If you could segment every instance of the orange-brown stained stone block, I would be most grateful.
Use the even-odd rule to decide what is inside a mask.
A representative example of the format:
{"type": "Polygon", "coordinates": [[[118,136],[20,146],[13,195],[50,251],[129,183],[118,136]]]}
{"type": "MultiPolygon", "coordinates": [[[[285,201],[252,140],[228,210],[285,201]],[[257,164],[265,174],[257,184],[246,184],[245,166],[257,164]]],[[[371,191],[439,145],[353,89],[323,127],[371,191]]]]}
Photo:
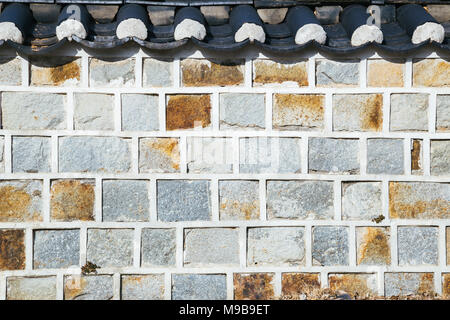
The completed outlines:
{"type": "Polygon", "coordinates": [[[388,265],[391,263],[390,246],[390,228],[380,227],[361,227],[356,229],[357,235],[357,265],[388,265]]]}
{"type": "Polygon", "coordinates": [[[448,273],[443,275],[443,287],[442,285],[443,294],[444,298],[449,299],[450,299],[450,274],[448,273]]]}
{"type": "Polygon", "coordinates": [[[413,85],[419,87],[446,87],[450,86],[450,61],[441,59],[423,59],[421,60],[417,60],[413,62],[413,85]]]}
{"type": "Polygon", "coordinates": [[[17,222],[42,221],[42,182],[34,180],[26,181],[28,180],[21,180],[19,181],[0,181],[0,222],[17,222]]]}
{"type": "Polygon", "coordinates": [[[210,126],[211,122],[211,100],[210,95],[170,95],[168,99],[166,111],[166,130],[191,129],[195,127],[200,127],[204,128],[210,126]]]}
{"type": "Polygon", "coordinates": [[[23,230],[0,230],[0,270],[23,270],[25,267],[25,248],[24,239],[25,235],[23,230]]]}
{"type": "Polygon", "coordinates": [[[51,219],[55,221],[74,221],[78,220],[85,221],[89,221],[94,220],[95,185],[93,181],[67,180],[62,180],[60,181],[53,181],[51,189],[51,219]]]}
{"type": "Polygon", "coordinates": [[[139,172],[151,173],[178,172],[180,171],[180,161],[179,138],[142,138],[139,143],[139,172]]]}
{"type": "Polygon", "coordinates": [[[423,155],[422,148],[422,143],[423,141],[418,139],[414,139],[412,140],[411,159],[411,169],[413,174],[420,174],[423,172],[422,167],[422,160],[423,162],[422,155],[423,155]]]}
{"type": "Polygon", "coordinates": [[[344,291],[354,298],[357,299],[364,299],[373,296],[377,295],[377,274],[329,274],[329,286],[332,291],[344,291]]]}
{"type": "Polygon", "coordinates": [[[32,58],[30,71],[31,85],[36,86],[53,86],[76,85],[80,82],[81,76],[81,58],[63,57],[40,57],[38,58],[32,58]]]}
{"type": "Polygon", "coordinates": [[[254,273],[250,274],[234,274],[234,300],[268,300],[274,298],[274,288],[273,279],[274,275],[271,273],[254,273]]]}
{"type": "Polygon", "coordinates": [[[301,295],[305,295],[307,297],[314,294],[314,292],[320,290],[320,285],[319,274],[315,273],[282,273],[282,293],[283,297],[293,299],[299,298],[301,295]]]}
{"type": "Polygon", "coordinates": [[[429,296],[435,294],[434,283],[434,273],[404,272],[399,272],[397,273],[385,273],[384,279],[385,295],[388,297],[394,296],[399,297],[404,297],[409,295],[418,296],[426,295],[429,296]]]}
{"type": "Polygon", "coordinates": [[[324,117],[325,97],[324,95],[292,94],[274,94],[273,111],[273,127],[277,129],[286,129],[284,130],[303,128],[323,128],[324,124],[324,117]]]}
{"type": "Polygon", "coordinates": [[[424,219],[437,218],[446,219],[450,218],[450,185],[445,183],[419,182],[389,182],[389,207],[390,217],[394,219],[424,219]]]}
{"type": "Polygon", "coordinates": [[[337,94],[333,96],[333,130],[338,131],[382,131],[383,115],[383,98],[382,94],[337,94]]]}
{"type": "Polygon", "coordinates": [[[450,227],[447,227],[446,232],[446,241],[447,261],[447,265],[450,265],[450,227]]]}
{"type": "Polygon", "coordinates": [[[201,59],[185,59],[181,61],[182,81],[183,86],[191,87],[196,86],[230,86],[243,84],[244,80],[244,66],[243,61],[220,61],[201,59]]]}
{"type": "Polygon", "coordinates": [[[378,59],[368,60],[367,71],[367,82],[368,86],[373,87],[404,87],[404,64],[399,61],[389,61],[378,59]]]}
{"type": "Polygon", "coordinates": [[[294,84],[300,86],[308,86],[307,61],[295,62],[297,63],[279,62],[270,60],[258,59],[253,62],[253,82],[255,85],[276,84],[284,84],[282,85],[294,84]]]}

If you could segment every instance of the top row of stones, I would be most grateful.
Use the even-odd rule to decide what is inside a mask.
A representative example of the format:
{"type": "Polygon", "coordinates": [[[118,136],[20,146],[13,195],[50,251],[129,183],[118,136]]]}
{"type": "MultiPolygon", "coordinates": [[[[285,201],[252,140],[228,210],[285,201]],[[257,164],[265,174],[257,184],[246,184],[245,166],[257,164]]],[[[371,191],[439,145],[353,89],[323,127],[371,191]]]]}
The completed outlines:
{"type": "MultiPolygon", "coordinates": [[[[181,85],[188,87],[227,86],[237,86],[245,84],[245,61],[237,59],[230,61],[207,59],[195,59],[189,58],[181,60],[181,85]]],[[[30,85],[35,86],[77,86],[81,83],[82,67],[80,57],[40,57],[30,59],[30,85]]],[[[253,86],[270,85],[278,85],[297,87],[307,86],[311,84],[308,75],[308,61],[304,60],[288,61],[276,61],[265,59],[257,59],[252,62],[253,86]]],[[[136,58],[120,59],[105,59],[89,58],[89,84],[93,87],[116,87],[141,85],[136,80],[136,58]]],[[[315,72],[315,85],[319,87],[357,87],[361,85],[361,64],[359,60],[347,60],[335,61],[324,59],[316,59],[315,72]]],[[[404,60],[397,60],[369,59],[367,63],[367,86],[372,87],[404,87],[406,83],[406,69],[404,60]]],[[[450,87],[450,62],[442,59],[422,59],[413,61],[412,85],[416,87],[450,87]]],[[[166,59],[144,58],[142,69],[143,87],[170,87],[174,85],[174,79],[178,71],[174,69],[173,61],[166,59]]],[[[18,58],[0,57],[0,85],[22,85],[22,61],[18,58]]]]}

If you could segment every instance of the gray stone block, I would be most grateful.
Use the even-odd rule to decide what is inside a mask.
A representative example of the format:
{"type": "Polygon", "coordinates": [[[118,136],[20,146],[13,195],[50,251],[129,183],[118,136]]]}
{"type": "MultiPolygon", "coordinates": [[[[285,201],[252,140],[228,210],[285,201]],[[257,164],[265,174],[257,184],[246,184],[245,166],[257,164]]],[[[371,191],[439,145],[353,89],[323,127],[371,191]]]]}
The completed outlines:
{"type": "Polygon", "coordinates": [[[172,277],[172,300],[225,300],[227,297],[226,290],[227,292],[226,275],[217,274],[174,274],[172,277]]]}
{"type": "Polygon", "coordinates": [[[359,144],[357,139],[345,139],[323,138],[309,138],[309,172],[340,173],[344,173],[355,174],[359,173],[359,144]]]}
{"type": "Polygon", "coordinates": [[[404,174],[404,145],[402,139],[367,139],[367,173],[372,174],[404,174]]]}
{"type": "Polygon", "coordinates": [[[135,82],[135,59],[124,59],[118,58],[99,60],[101,59],[91,58],[89,64],[90,86],[106,86],[111,87],[133,86],[135,82]]]}
{"type": "Polygon", "coordinates": [[[431,175],[450,175],[450,140],[431,140],[431,175]]]}
{"type": "Polygon", "coordinates": [[[348,227],[319,226],[321,227],[313,227],[312,234],[313,239],[312,248],[313,265],[329,266],[338,265],[349,265],[349,239],[348,241],[349,234],[348,227]]]}
{"type": "Polygon", "coordinates": [[[0,137],[0,173],[4,172],[4,137],[0,137]]]}
{"type": "Polygon", "coordinates": [[[142,245],[141,249],[142,261],[142,266],[147,267],[174,266],[176,261],[176,229],[143,229],[141,239],[142,245]]]}
{"type": "Polygon", "coordinates": [[[22,72],[21,74],[22,66],[21,68],[22,63],[20,59],[15,57],[0,57],[0,85],[21,85],[22,79],[22,72]]]}
{"type": "Polygon", "coordinates": [[[398,273],[385,273],[384,285],[385,289],[385,297],[396,296],[400,296],[415,295],[427,293],[430,294],[434,293],[433,273],[423,273],[415,272],[407,273],[402,272],[398,273]]]}
{"type": "Polygon", "coordinates": [[[437,95],[436,102],[436,130],[439,131],[450,131],[450,95],[437,95]]]}
{"type": "Polygon", "coordinates": [[[229,17],[230,7],[228,6],[219,6],[213,5],[215,6],[201,6],[200,9],[208,24],[209,25],[222,25],[228,23],[229,17]]]}
{"type": "Polygon", "coordinates": [[[265,94],[238,93],[224,93],[220,95],[220,129],[261,129],[265,128],[265,94]]]}
{"type": "Polygon", "coordinates": [[[175,12],[175,7],[165,6],[161,6],[157,5],[155,6],[147,6],[147,9],[152,25],[158,26],[163,25],[169,25],[173,24],[174,20],[175,12]]]}
{"type": "Polygon", "coordinates": [[[259,219],[260,213],[259,190],[259,181],[228,180],[223,181],[219,181],[219,204],[220,220],[244,220],[259,219]]]}
{"type": "Polygon", "coordinates": [[[109,94],[89,93],[74,93],[74,126],[76,130],[114,130],[114,96],[109,94]]]}
{"type": "Polygon", "coordinates": [[[114,297],[113,282],[113,277],[109,275],[105,275],[83,276],[76,275],[65,277],[64,288],[64,300],[110,300],[114,297]]]}
{"type": "Polygon", "coordinates": [[[50,161],[51,147],[50,138],[46,137],[13,137],[12,142],[12,168],[13,172],[26,172],[30,173],[45,172],[50,172],[50,161]]]}
{"type": "Polygon", "coordinates": [[[153,131],[159,129],[158,106],[159,97],[155,95],[139,94],[125,94],[121,96],[122,112],[122,130],[131,131],[153,131]]]}
{"type": "Polygon", "coordinates": [[[316,61],[316,84],[319,86],[355,86],[359,84],[359,62],[351,60],[347,61],[339,61],[321,60],[316,61]]]}
{"type": "Polygon", "coordinates": [[[7,277],[7,287],[6,300],[56,300],[56,276],[48,276],[44,277],[7,277]]]}
{"type": "Polygon", "coordinates": [[[381,186],[381,182],[345,182],[342,186],[342,218],[345,220],[371,220],[382,214],[381,186]]]}
{"type": "Polygon", "coordinates": [[[438,261],[438,227],[415,227],[417,226],[409,227],[404,226],[398,228],[398,235],[397,239],[398,243],[398,260],[399,265],[437,265],[438,261]]]}
{"type": "Polygon", "coordinates": [[[164,299],[164,274],[152,274],[148,275],[126,275],[122,276],[121,296],[122,300],[160,300],[164,299]]]}
{"type": "Polygon", "coordinates": [[[122,267],[131,266],[133,263],[133,257],[134,235],[133,229],[88,229],[87,250],[87,260],[97,265],[102,268],[107,267],[122,267]]]}
{"type": "Polygon", "coordinates": [[[173,85],[173,64],[171,60],[158,59],[152,58],[145,58],[143,64],[143,85],[146,87],[169,87],[173,85]]]}
{"type": "Polygon", "coordinates": [[[200,137],[187,137],[187,164],[189,173],[232,173],[233,169],[233,143],[232,138],[201,137],[200,137]]]}
{"type": "Polygon", "coordinates": [[[404,93],[402,94],[392,94],[391,97],[390,126],[391,131],[428,131],[428,94],[408,94],[404,93]]]}

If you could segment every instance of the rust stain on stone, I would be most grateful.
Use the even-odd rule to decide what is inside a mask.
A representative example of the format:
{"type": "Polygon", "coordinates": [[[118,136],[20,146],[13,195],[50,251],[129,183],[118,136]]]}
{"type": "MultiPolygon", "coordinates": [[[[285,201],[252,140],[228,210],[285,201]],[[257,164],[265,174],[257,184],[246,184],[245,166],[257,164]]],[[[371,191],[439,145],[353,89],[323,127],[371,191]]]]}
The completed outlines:
{"type": "Polygon", "coordinates": [[[423,273],[422,275],[421,273],[420,283],[419,287],[417,291],[418,294],[430,294],[434,293],[434,275],[431,273],[423,273]]]}
{"type": "Polygon", "coordinates": [[[77,180],[62,180],[62,181],[53,182],[51,190],[51,216],[52,220],[63,221],[72,221],[77,220],[86,221],[90,221],[94,220],[94,204],[95,200],[94,185],[89,182],[84,182],[77,180]]]}
{"type": "Polygon", "coordinates": [[[27,221],[40,220],[40,212],[32,212],[32,200],[31,195],[21,188],[7,185],[0,187],[0,222],[16,222],[27,221]]]}
{"type": "Polygon", "coordinates": [[[368,277],[372,275],[368,274],[336,274],[329,276],[329,286],[332,291],[336,291],[340,290],[344,291],[349,294],[352,298],[359,299],[364,299],[376,295],[376,292],[372,289],[368,283],[368,277]]]}
{"type": "Polygon", "coordinates": [[[177,138],[150,138],[144,140],[144,143],[147,148],[151,150],[155,150],[160,152],[169,159],[171,160],[171,165],[174,170],[179,170],[180,163],[180,159],[179,142],[177,138]]]}
{"type": "Polygon", "coordinates": [[[0,270],[21,270],[25,269],[25,250],[24,239],[25,235],[23,230],[0,230],[0,270]]]}
{"type": "Polygon", "coordinates": [[[199,126],[203,128],[208,127],[211,122],[211,102],[210,95],[170,95],[167,105],[166,116],[166,130],[189,129],[199,126]]]}
{"type": "Polygon", "coordinates": [[[274,298],[273,278],[273,274],[261,273],[255,273],[253,274],[234,274],[234,298],[237,300],[268,300],[274,298]]]}
{"type": "Polygon", "coordinates": [[[293,64],[289,64],[279,63],[273,61],[267,60],[255,60],[254,63],[254,83],[261,84],[279,83],[290,82],[296,82],[300,86],[308,86],[307,66],[307,62],[301,62],[293,64]]]}
{"type": "Polygon", "coordinates": [[[450,274],[444,274],[443,277],[443,285],[442,290],[443,288],[443,294],[444,298],[449,299],[450,299],[450,274]]]}
{"type": "Polygon", "coordinates": [[[358,251],[358,255],[357,264],[382,264],[389,265],[391,262],[390,252],[389,237],[389,228],[369,227],[366,228],[362,228],[364,232],[364,235],[358,251]]]}
{"type": "Polygon", "coordinates": [[[181,61],[182,75],[182,81],[184,86],[229,86],[242,84],[244,80],[244,69],[242,61],[212,61],[196,59],[186,59],[181,61]]]}
{"type": "Polygon", "coordinates": [[[229,219],[235,217],[246,220],[251,220],[259,218],[260,210],[259,201],[256,200],[252,202],[242,202],[235,200],[230,200],[224,199],[220,205],[220,211],[221,219],[229,219]]]}
{"type": "Polygon", "coordinates": [[[362,129],[370,131],[382,131],[383,115],[382,109],[383,103],[383,96],[380,94],[376,94],[374,95],[369,95],[366,103],[364,108],[362,108],[362,129]]]}
{"type": "Polygon", "coordinates": [[[447,257],[447,265],[450,265],[450,227],[447,227],[446,230],[446,241],[447,257]]]}
{"type": "Polygon", "coordinates": [[[298,126],[311,127],[318,127],[323,126],[325,98],[323,95],[300,94],[274,94],[274,106],[273,115],[274,127],[298,126]]]}
{"type": "Polygon", "coordinates": [[[320,289],[319,274],[311,273],[283,273],[282,278],[282,292],[283,296],[293,298],[297,297],[303,294],[307,296],[312,294],[316,291],[320,289]]]}
{"type": "Polygon", "coordinates": [[[411,154],[411,169],[415,171],[421,170],[421,140],[419,140],[415,139],[414,141],[413,139],[413,144],[411,154]]]}
{"type": "Polygon", "coordinates": [[[64,292],[64,299],[67,300],[73,300],[80,296],[81,296],[85,293],[85,289],[87,284],[87,280],[83,277],[78,276],[74,276],[69,278],[65,281],[64,292]]]}
{"type": "Polygon", "coordinates": [[[450,86],[450,62],[444,60],[438,59],[425,59],[415,62],[413,65],[413,82],[414,86],[424,86],[429,87],[444,86],[450,86]]]}
{"type": "Polygon", "coordinates": [[[67,59],[62,60],[58,59],[41,60],[37,61],[37,65],[32,65],[31,70],[31,84],[34,85],[56,85],[56,86],[64,84],[68,80],[73,80],[80,81],[81,76],[81,72],[80,65],[78,59],[76,60],[65,63],[67,59]]]}

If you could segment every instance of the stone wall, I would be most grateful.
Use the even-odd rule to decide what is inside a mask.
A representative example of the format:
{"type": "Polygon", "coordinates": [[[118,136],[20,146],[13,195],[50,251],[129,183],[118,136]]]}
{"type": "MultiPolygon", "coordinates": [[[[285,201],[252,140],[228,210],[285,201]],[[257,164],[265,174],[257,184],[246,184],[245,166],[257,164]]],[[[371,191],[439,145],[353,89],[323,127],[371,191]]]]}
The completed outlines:
{"type": "Polygon", "coordinates": [[[262,299],[302,297],[321,287],[344,291],[357,298],[380,295],[439,294],[450,296],[450,61],[433,53],[402,59],[386,59],[374,54],[337,60],[313,53],[274,58],[249,49],[238,54],[207,54],[188,50],[159,56],[132,48],[92,54],[71,46],[53,57],[15,57],[14,52],[0,51],[1,130],[0,137],[0,299],[262,299]],[[96,272],[88,273],[90,263],[97,265],[96,272]]]}

